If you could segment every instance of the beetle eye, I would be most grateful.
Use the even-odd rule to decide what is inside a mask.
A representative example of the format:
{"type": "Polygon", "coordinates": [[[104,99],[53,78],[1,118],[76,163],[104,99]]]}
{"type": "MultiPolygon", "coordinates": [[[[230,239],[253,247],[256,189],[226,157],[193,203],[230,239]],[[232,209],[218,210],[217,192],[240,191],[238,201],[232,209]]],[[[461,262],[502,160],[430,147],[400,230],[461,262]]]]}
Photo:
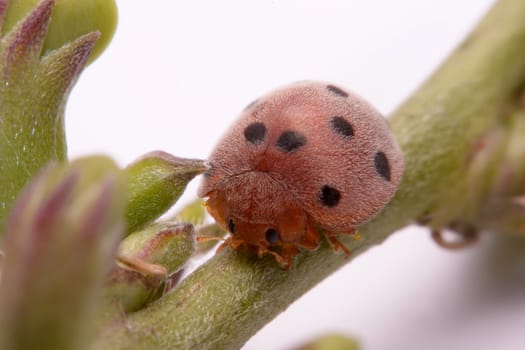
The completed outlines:
{"type": "Polygon", "coordinates": [[[230,233],[235,234],[235,225],[234,221],[230,218],[228,220],[228,228],[230,232],[230,233]]]}
{"type": "Polygon", "coordinates": [[[275,244],[279,241],[280,237],[279,233],[277,230],[273,229],[268,229],[266,232],[266,240],[271,244],[275,244]]]}

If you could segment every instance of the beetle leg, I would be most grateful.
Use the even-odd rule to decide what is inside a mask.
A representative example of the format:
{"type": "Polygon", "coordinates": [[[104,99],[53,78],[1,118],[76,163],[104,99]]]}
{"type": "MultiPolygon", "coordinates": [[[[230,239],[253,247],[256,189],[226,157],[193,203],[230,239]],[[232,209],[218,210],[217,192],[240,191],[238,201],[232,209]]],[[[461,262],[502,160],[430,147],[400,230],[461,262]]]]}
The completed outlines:
{"type": "Polygon", "coordinates": [[[298,243],[299,246],[306,249],[311,250],[317,249],[320,243],[320,237],[319,233],[315,227],[315,226],[308,224],[306,230],[304,238],[298,243]]]}
{"type": "Polygon", "coordinates": [[[289,270],[291,266],[292,262],[292,258],[300,253],[300,251],[295,245],[291,244],[286,244],[288,245],[283,246],[282,253],[282,257],[283,261],[282,265],[285,270],[289,270]]]}
{"type": "Polygon", "coordinates": [[[262,246],[258,246],[257,251],[257,256],[260,258],[267,254],[272,255],[276,260],[279,264],[283,265],[286,263],[285,258],[276,252],[267,248],[267,247],[260,245],[262,246]]]}
{"type": "Polygon", "coordinates": [[[334,236],[330,235],[326,235],[326,237],[328,241],[332,247],[335,252],[339,251],[339,249],[341,249],[347,257],[351,254],[351,251],[341,242],[334,236]]]}

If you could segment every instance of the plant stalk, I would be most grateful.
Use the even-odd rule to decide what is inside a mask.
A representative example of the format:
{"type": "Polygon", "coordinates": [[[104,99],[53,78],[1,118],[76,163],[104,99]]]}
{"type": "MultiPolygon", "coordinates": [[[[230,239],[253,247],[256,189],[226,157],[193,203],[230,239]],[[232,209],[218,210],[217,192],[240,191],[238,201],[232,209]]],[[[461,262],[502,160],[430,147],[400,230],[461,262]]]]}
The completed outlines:
{"type": "Polygon", "coordinates": [[[238,349],[260,329],[306,292],[335,271],[369,248],[382,242],[396,230],[424,217],[431,227],[443,227],[456,220],[470,220],[476,216],[480,202],[490,195],[498,163],[506,144],[508,108],[516,102],[516,95],[525,82],[525,0],[501,0],[491,10],[472,33],[425,84],[390,117],[393,131],[404,152],[406,165],[404,177],[396,196],[382,213],[359,229],[361,240],[354,240],[350,237],[340,239],[353,251],[349,260],[336,253],[325,243],[317,251],[304,253],[297,258],[289,271],[282,271],[271,257],[260,259],[226,249],[202,266],[178,286],[174,291],[142,310],[109,328],[93,348],[100,349],[238,349]],[[478,151],[480,141],[491,140],[482,160],[478,151]]]}

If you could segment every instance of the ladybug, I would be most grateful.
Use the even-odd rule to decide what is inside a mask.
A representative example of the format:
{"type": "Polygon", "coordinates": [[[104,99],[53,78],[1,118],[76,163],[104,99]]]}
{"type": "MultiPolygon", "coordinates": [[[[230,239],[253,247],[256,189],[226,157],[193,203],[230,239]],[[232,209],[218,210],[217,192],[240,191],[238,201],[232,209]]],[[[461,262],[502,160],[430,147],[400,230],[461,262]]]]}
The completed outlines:
{"type": "Polygon", "coordinates": [[[198,192],[200,197],[207,197],[206,208],[220,226],[231,233],[219,249],[229,245],[233,250],[243,246],[259,256],[270,254],[287,270],[291,265],[292,258],[303,249],[314,250],[320,245],[321,234],[325,236],[335,251],[342,250],[348,255],[350,251],[335,237],[340,234],[354,234],[357,226],[372,218],[386,205],[394,194],[402,176],[404,164],[402,153],[392,134],[387,121],[374,107],[358,96],[335,85],[320,82],[304,81],[280,88],[256,100],[247,106],[239,118],[218,144],[209,159],[210,169],[205,175],[198,192]]]}

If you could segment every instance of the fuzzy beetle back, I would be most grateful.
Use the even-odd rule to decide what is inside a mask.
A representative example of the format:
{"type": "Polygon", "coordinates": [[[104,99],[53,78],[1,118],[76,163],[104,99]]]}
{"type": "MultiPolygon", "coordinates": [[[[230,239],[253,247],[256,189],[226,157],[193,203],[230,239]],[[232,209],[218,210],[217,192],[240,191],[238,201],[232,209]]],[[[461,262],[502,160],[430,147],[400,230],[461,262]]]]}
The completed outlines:
{"type": "Polygon", "coordinates": [[[379,212],[395,193],[403,172],[403,157],[386,121],[378,111],[363,99],[337,86],[319,82],[299,82],[274,91],[248,105],[237,121],[218,144],[210,157],[211,167],[199,190],[199,196],[208,197],[207,205],[210,213],[220,225],[232,234],[226,243],[234,248],[244,246],[260,255],[271,254],[282,264],[289,268],[293,256],[299,253],[299,248],[314,249],[319,245],[321,231],[333,246],[348,251],[336,238],[335,234],[352,234],[357,226],[367,221],[379,212]]]}

